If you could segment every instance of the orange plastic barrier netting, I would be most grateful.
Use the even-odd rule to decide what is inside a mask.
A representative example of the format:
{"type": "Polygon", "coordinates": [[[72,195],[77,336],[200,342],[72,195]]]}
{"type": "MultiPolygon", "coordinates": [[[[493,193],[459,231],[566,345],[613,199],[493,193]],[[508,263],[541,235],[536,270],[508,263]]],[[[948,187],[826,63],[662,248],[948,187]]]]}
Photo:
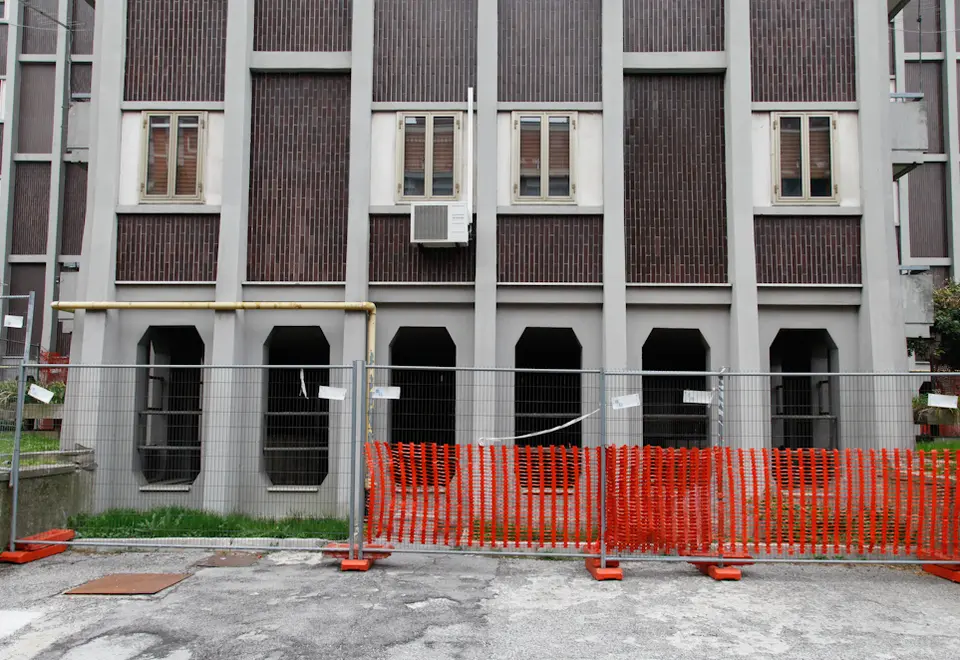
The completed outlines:
{"type": "Polygon", "coordinates": [[[574,550],[599,540],[600,514],[600,448],[475,446],[375,442],[366,444],[366,460],[370,485],[367,509],[366,540],[423,546],[539,548],[566,548],[574,550]]]}
{"type": "Polygon", "coordinates": [[[577,548],[599,541],[600,507],[606,506],[606,545],[610,555],[719,553],[822,558],[861,556],[960,559],[960,451],[843,450],[669,449],[654,447],[490,447],[373,442],[365,447],[370,488],[367,513],[367,540],[421,546],[547,548],[577,548]],[[601,498],[601,465],[605,470],[605,498],[601,498]]]}

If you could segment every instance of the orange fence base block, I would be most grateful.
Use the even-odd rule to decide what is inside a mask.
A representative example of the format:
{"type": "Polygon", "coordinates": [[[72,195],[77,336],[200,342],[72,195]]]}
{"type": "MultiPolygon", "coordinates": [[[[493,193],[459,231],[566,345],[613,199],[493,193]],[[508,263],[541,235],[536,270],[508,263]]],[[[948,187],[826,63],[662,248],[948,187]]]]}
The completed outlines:
{"type": "Polygon", "coordinates": [[[370,558],[363,559],[341,559],[340,566],[341,571],[348,571],[367,572],[373,565],[375,560],[370,558]]]}
{"type": "Polygon", "coordinates": [[[732,566],[727,566],[709,565],[704,567],[697,566],[700,572],[717,581],[739,581],[742,577],[742,572],[740,568],[732,566]]]}
{"type": "Polygon", "coordinates": [[[586,570],[598,581],[614,580],[623,580],[623,570],[619,566],[619,562],[607,562],[607,567],[601,567],[599,558],[587,558],[585,561],[586,570]]]}
{"type": "Polygon", "coordinates": [[[941,578],[960,584],[960,568],[956,565],[925,564],[922,567],[924,571],[941,578]]]}
{"type": "Polygon", "coordinates": [[[74,538],[76,533],[72,530],[53,529],[22,539],[15,544],[15,550],[0,553],[0,562],[23,564],[61,553],[67,550],[68,545],[40,543],[30,543],[30,541],[68,541],[74,538]]]}

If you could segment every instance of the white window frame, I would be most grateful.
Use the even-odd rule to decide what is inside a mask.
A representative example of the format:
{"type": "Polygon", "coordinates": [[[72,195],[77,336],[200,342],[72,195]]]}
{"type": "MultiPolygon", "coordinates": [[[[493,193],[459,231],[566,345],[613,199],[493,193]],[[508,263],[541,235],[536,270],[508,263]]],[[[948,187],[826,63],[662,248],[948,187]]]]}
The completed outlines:
{"type": "Polygon", "coordinates": [[[778,205],[837,205],[839,201],[839,194],[837,146],[838,113],[826,111],[822,112],[812,111],[808,112],[781,112],[772,114],[772,184],[771,188],[773,204],[778,205]],[[781,156],[780,139],[780,126],[782,118],[801,118],[802,186],[803,195],[798,197],[782,197],[780,160],[781,156]],[[832,193],[830,197],[813,197],[810,193],[810,143],[809,120],[813,117],[826,117],[830,119],[830,158],[832,193]]]}
{"type": "Polygon", "coordinates": [[[576,152],[578,112],[513,112],[511,117],[513,138],[512,153],[512,199],[514,204],[577,204],[576,168],[577,156],[576,152]],[[540,118],[541,136],[540,140],[541,154],[541,195],[537,197],[520,195],[520,119],[531,117],[540,118]],[[558,117],[568,118],[570,127],[569,162],[570,194],[566,196],[550,196],[549,191],[549,119],[558,117]]]}
{"type": "Polygon", "coordinates": [[[204,192],[205,160],[208,120],[207,113],[202,111],[146,111],[141,114],[141,150],[139,184],[139,198],[141,203],[150,204],[202,203],[204,192]],[[175,195],[175,187],[177,160],[176,155],[177,151],[178,127],[179,119],[184,116],[198,117],[199,123],[197,171],[197,192],[192,195],[175,195]],[[168,117],[170,121],[169,137],[170,136],[168,167],[168,193],[163,195],[147,194],[146,189],[149,153],[150,121],[152,117],[168,117]]]}
{"type": "Polygon", "coordinates": [[[5,0],[0,8],[0,22],[8,22],[8,15],[10,7],[11,0],[5,0]]]}
{"type": "Polygon", "coordinates": [[[397,113],[396,158],[396,180],[395,199],[399,203],[430,201],[460,201],[462,193],[461,179],[463,136],[462,138],[463,113],[456,111],[443,111],[421,112],[411,111],[397,113]],[[433,195],[433,168],[434,148],[433,144],[434,128],[434,120],[438,117],[452,117],[454,122],[453,196],[433,195]],[[406,195],[404,191],[405,169],[405,134],[406,120],[413,117],[426,117],[424,190],[424,196],[406,195]]]}
{"type": "Polygon", "coordinates": [[[7,87],[5,78],[0,78],[0,123],[1,123],[6,121],[6,95],[7,87]]]}

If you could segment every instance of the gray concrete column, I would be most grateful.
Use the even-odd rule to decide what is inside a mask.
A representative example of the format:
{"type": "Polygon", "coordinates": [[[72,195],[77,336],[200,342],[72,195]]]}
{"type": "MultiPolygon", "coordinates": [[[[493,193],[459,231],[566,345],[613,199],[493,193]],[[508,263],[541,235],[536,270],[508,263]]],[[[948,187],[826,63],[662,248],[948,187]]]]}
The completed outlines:
{"type": "MultiPolygon", "coordinates": [[[[732,285],[730,316],[730,369],[737,372],[759,372],[763,363],[761,354],[769,348],[760,345],[753,207],[752,108],[750,10],[750,0],[725,0],[725,44],[727,68],[725,84],[725,124],[728,258],[728,278],[732,285]]],[[[725,443],[732,446],[747,447],[763,447],[769,444],[769,394],[768,379],[756,376],[739,376],[725,381],[725,443]]]]}
{"type": "MultiPolygon", "coordinates": [[[[69,104],[70,67],[69,63],[70,51],[69,34],[63,25],[70,25],[72,18],[72,0],[60,0],[57,17],[61,25],[56,26],[58,35],[56,57],[52,144],[51,151],[51,177],[45,269],[45,291],[47,300],[58,299],[58,263],[64,183],[63,171],[64,163],[63,159],[67,125],[67,111],[69,104]]],[[[53,351],[56,347],[58,314],[48,306],[38,312],[35,322],[42,323],[41,343],[53,351]]]]}
{"type": "MultiPolygon", "coordinates": [[[[126,3],[121,0],[100,0],[95,23],[91,115],[92,120],[86,219],[77,295],[87,300],[115,300],[116,217],[115,210],[118,198],[121,128],[121,104],[123,100],[126,23],[126,3]]],[[[120,413],[114,410],[124,375],[109,369],[94,369],[86,376],[82,394],[84,402],[98,402],[88,406],[81,419],[66,420],[67,424],[83,424],[77,432],[95,449],[99,476],[96,480],[95,505],[99,510],[112,505],[116,498],[114,493],[125,480],[118,475],[130,473],[132,465],[124,460],[133,446],[128,428],[120,428],[120,413]]],[[[93,364],[108,364],[116,361],[118,311],[76,313],[72,350],[74,363],[93,364]]]]}
{"type": "MultiPolygon", "coordinates": [[[[238,369],[217,369],[215,365],[233,365],[247,363],[243,342],[243,312],[215,312],[213,345],[208,347],[209,361],[214,367],[205,376],[203,411],[203,503],[204,509],[226,513],[239,509],[242,497],[240,483],[255,483],[259,474],[260,434],[240,433],[235,421],[250,409],[249,398],[255,396],[257,371],[238,369]]],[[[229,0],[227,22],[224,109],[224,132],[228,139],[224,141],[223,160],[223,194],[220,219],[216,300],[222,302],[241,301],[246,270],[250,156],[251,90],[250,60],[253,42],[254,0],[229,0]]]]}
{"type": "MultiPolygon", "coordinates": [[[[354,0],[352,26],[350,156],[349,169],[349,199],[345,287],[344,292],[346,301],[364,301],[368,298],[370,174],[374,49],[374,0],[354,0]]],[[[353,440],[348,427],[331,434],[330,463],[331,478],[337,479],[337,502],[344,512],[349,503],[350,444],[353,440]]],[[[345,365],[359,359],[383,362],[386,356],[369,355],[366,349],[366,319],[365,314],[350,312],[345,314],[342,360],[345,365]]]]}
{"type": "MultiPolygon", "coordinates": [[[[474,366],[484,368],[497,366],[497,197],[498,144],[497,133],[498,61],[498,3],[493,0],[478,0],[476,119],[476,192],[474,196],[476,216],[475,234],[476,254],[474,329],[474,366]]],[[[476,442],[478,438],[496,436],[498,374],[493,372],[474,372],[472,441],[476,442]]]]}
{"type": "Polygon", "coordinates": [[[958,81],[957,42],[956,36],[957,24],[956,3],[950,0],[944,0],[941,24],[943,32],[943,44],[945,81],[945,112],[944,123],[947,152],[949,157],[947,165],[948,180],[947,184],[948,206],[949,213],[948,217],[949,255],[951,259],[951,275],[954,280],[960,278],[960,229],[957,225],[957,220],[960,216],[960,99],[960,81],[958,81]]]}
{"type": "MultiPolygon", "coordinates": [[[[628,366],[626,295],[625,222],[624,134],[623,0],[602,0],[602,87],[603,121],[603,348],[602,368],[611,371],[625,370],[628,366]]],[[[628,378],[611,375],[605,379],[606,416],[606,439],[609,444],[624,444],[630,442],[631,420],[635,426],[640,417],[636,410],[610,411],[609,404],[613,398],[627,393],[628,378]]],[[[633,437],[642,438],[642,429],[633,437]]]]}
{"type": "MultiPolygon", "coordinates": [[[[16,141],[18,122],[17,110],[19,97],[19,67],[17,60],[20,49],[22,32],[17,26],[21,23],[21,0],[13,0],[7,3],[7,14],[9,18],[7,51],[6,55],[7,71],[5,79],[6,93],[4,112],[2,155],[2,169],[0,169],[0,213],[2,213],[3,229],[0,233],[0,256],[3,260],[3,267],[0,276],[3,286],[1,292],[9,295],[10,268],[8,258],[12,236],[13,216],[13,183],[16,167],[13,157],[16,152],[16,141]]],[[[6,311],[6,303],[1,306],[0,315],[6,311]]],[[[7,329],[0,328],[3,337],[7,336],[7,329]]]]}
{"type": "MultiPolygon", "coordinates": [[[[860,313],[860,366],[862,370],[877,372],[907,371],[907,359],[896,249],[896,228],[893,221],[892,164],[890,148],[889,106],[888,21],[884,7],[877,3],[857,2],[856,7],[857,96],[859,103],[861,190],[863,211],[861,256],[863,289],[860,313]]],[[[912,410],[905,403],[894,379],[875,376],[862,385],[865,391],[861,399],[866,410],[861,414],[873,424],[864,437],[873,439],[873,447],[906,447],[912,445],[912,425],[907,425],[912,410]]]]}

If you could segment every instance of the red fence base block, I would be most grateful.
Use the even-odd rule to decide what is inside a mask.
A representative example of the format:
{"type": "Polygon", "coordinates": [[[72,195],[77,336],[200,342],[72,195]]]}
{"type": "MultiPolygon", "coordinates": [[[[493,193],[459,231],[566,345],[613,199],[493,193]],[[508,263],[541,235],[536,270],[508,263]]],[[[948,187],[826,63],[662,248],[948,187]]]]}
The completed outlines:
{"type": "MultiPolygon", "coordinates": [[[[702,562],[694,561],[689,562],[699,570],[702,574],[719,581],[730,580],[740,580],[742,577],[742,572],[739,567],[752,565],[753,561],[751,555],[736,553],[725,553],[720,555],[723,559],[723,566],[720,566],[719,562],[711,561],[702,562]]],[[[692,553],[688,555],[695,559],[699,553],[692,553]]],[[[709,556],[709,553],[704,553],[700,556],[709,556]]]]}
{"type": "Polygon", "coordinates": [[[54,529],[22,539],[15,544],[15,550],[0,553],[0,562],[23,564],[61,553],[66,551],[68,546],[61,544],[29,543],[32,541],[70,541],[76,536],[73,530],[54,529]]]}
{"type": "Polygon", "coordinates": [[[374,565],[374,559],[364,559],[345,559],[341,560],[340,565],[341,571],[349,571],[366,572],[374,565]]]}
{"type": "Polygon", "coordinates": [[[923,566],[924,571],[941,578],[960,584],[960,566],[954,565],[940,565],[928,564],[923,566]]]}
{"type": "Polygon", "coordinates": [[[386,559],[391,556],[391,547],[383,545],[369,545],[364,547],[364,559],[349,559],[349,544],[343,543],[334,543],[324,547],[322,551],[324,557],[340,560],[341,571],[357,571],[364,572],[370,569],[376,560],[386,559]]]}
{"type": "Polygon", "coordinates": [[[607,561],[607,567],[601,567],[601,563],[599,559],[595,558],[586,558],[585,565],[587,570],[597,581],[616,580],[623,580],[623,571],[619,566],[619,562],[615,561],[607,561]]]}
{"type": "Polygon", "coordinates": [[[742,572],[740,568],[732,566],[721,566],[713,564],[697,567],[700,572],[717,581],[739,581],[742,577],[742,572]]]}

